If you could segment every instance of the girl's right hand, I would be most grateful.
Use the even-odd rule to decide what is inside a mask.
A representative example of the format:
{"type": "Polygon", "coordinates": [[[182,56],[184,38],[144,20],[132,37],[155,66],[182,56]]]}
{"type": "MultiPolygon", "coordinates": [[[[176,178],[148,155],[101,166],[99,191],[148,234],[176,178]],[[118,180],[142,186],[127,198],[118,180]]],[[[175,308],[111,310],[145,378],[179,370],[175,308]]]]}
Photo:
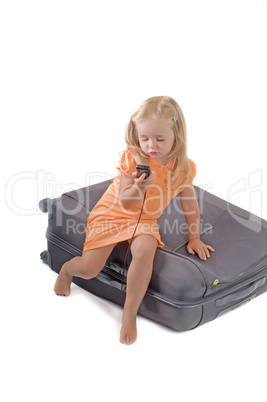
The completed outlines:
{"type": "Polygon", "coordinates": [[[138,174],[137,172],[133,172],[132,174],[134,179],[135,185],[137,185],[140,189],[145,191],[150,187],[151,187],[155,179],[155,173],[156,172],[152,171],[149,176],[145,179],[146,175],[144,172],[138,179],[137,174],[138,174]]]}

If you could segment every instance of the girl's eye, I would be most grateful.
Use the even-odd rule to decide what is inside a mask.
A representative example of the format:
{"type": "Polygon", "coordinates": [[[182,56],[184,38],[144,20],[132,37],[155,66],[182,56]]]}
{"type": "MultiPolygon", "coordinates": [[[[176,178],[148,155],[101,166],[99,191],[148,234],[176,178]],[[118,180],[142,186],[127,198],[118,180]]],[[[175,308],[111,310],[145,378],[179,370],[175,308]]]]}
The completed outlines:
{"type": "MultiPolygon", "coordinates": [[[[146,138],[141,138],[142,143],[143,142],[148,141],[148,139],[146,138]]],[[[157,138],[157,141],[160,142],[164,141],[164,139],[162,138],[157,138]]]]}

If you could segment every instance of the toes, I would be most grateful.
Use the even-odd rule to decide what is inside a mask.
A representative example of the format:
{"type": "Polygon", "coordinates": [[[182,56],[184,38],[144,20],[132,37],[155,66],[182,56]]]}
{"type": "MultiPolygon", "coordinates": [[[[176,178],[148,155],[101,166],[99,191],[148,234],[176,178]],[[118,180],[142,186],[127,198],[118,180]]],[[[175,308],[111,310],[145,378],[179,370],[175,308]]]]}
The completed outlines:
{"type": "Polygon", "coordinates": [[[120,342],[123,344],[127,343],[126,342],[125,336],[123,334],[120,338],[120,342]]]}
{"type": "Polygon", "coordinates": [[[133,337],[129,337],[128,342],[129,342],[128,345],[132,345],[135,341],[133,337]]]}
{"type": "Polygon", "coordinates": [[[120,339],[120,343],[127,345],[129,345],[133,344],[136,340],[133,336],[125,335],[121,335],[119,341],[120,339]]]}
{"type": "Polygon", "coordinates": [[[124,312],[123,315],[122,325],[120,335],[120,341],[122,344],[129,345],[133,344],[136,340],[137,339],[136,320],[136,314],[128,313],[124,312]]]}
{"type": "Polygon", "coordinates": [[[121,335],[119,341],[120,339],[120,343],[127,345],[131,345],[131,344],[135,343],[136,339],[135,337],[127,335],[121,335]]]}

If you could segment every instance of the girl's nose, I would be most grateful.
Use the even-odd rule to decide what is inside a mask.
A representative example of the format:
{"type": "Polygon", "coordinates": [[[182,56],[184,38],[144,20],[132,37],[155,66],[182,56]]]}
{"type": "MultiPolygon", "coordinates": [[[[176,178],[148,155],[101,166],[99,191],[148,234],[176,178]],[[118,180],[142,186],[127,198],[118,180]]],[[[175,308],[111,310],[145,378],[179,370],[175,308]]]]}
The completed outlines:
{"type": "Polygon", "coordinates": [[[149,140],[149,146],[150,150],[153,150],[155,148],[155,144],[154,140],[149,140]]]}

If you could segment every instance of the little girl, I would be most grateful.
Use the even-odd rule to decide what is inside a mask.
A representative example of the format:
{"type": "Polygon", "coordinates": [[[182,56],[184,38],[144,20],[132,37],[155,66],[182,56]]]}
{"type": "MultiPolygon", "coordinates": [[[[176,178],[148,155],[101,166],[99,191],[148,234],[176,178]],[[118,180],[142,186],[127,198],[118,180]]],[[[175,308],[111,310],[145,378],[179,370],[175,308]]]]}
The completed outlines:
{"type": "Polygon", "coordinates": [[[127,148],[122,154],[117,176],[91,212],[88,218],[85,241],[82,256],[73,258],[62,266],[54,288],[56,294],[66,296],[70,295],[70,287],[73,276],[90,280],[99,274],[113,249],[119,242],[127,240],[130,244],[141,211],[143,198],[146,192],[144,208],[131,245],[132,260],[128,270],[126,296],[122,319],[122,325],[120,335],[120,342],[128,345],[134,343],[137,337],[136,318],[138,310],[148,287],[152,273],[154,256],[157,248],[165,246],[160,237],[157,220],[172,198],[179,193],[183,210],[188,228],[188,238],[187,251],[192,254],[196,253],[200,259],[205,260],[210,257],[209,251],[215,251],[212,247],[203,243],[200,239],[200,214],[192,183],[196,173],[196,168],[194,162],[187,158],[186,126],[182,110],[176,101],[166,96],[158,96],[146,100],[131,117],[125,136],[127,148]],[[138,177],[136,169],[136,164],[149,165],[152,173],[147,177],[145,173],[138,177]]]}

